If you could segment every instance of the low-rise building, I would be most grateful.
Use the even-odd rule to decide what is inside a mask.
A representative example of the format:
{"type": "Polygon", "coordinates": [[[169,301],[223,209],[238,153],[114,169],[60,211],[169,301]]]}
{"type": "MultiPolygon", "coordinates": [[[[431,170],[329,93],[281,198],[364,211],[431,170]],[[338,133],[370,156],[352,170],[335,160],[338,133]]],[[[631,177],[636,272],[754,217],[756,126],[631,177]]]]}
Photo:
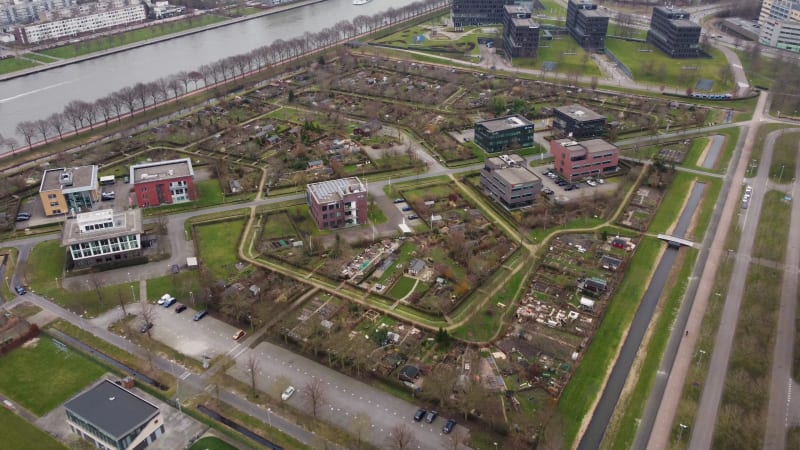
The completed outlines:
{"type": "Polygon", "coordinates": [[[699,47],[701,31],[700,25],[691,21],[689,13],[680,9],[664,6],[658,6],[653,9],[650,26],[647,35],[647,42],[651,43],[671,58],[683,58],[705,56],[699,47]]]}
{"type": "Polygon", "coordinates": [[[578,139],[602,136],[607,119],[603,116],[578,104],[574,104],[555,108],[553,111],[553,127],[558,130],[562,135],[578,139]]]}
{"type": "Polygon", "coordinates": [[[522,157],[512,154],[489,158],[485,161],[485,165],[480,174],[480,185],[490,197],[508,209],[513,209],[531,205],[541,190],[542,186],[541,179],[525,167],[525,161],[522,157]]]}
{"type": "Polygon", "coordinates": [[[157,206],[163,204],[180,203],[197,199],[197,193],[193,182],[194,174],[192,164],[189,158],[147,163],[136,165],[130,167],[130,180],[139,207],[157,206]]]}
{"type": "Polygon", "coordinates": [[[503,28],[504,44],[507,55],[512,58],[519,57],[537,57],[540,25],[532,20],[530,11],[524,7],[516,5],[505,5],[503,15],[503,28]]]}
{"type": "Polygon", "coordinates": [[[474,139],[476,144],[489,153],[501,152],[506,150],[523,148],[533,146],[534,127],[532,123],[521,115],[513,115],[477,122],[474,127],[474,139]]]}
{"type": "Polygon", "coordinates": [[[91,209],[100,199],[98,176],[98,169],[96,165],[71,168],[62,168],[46,170],[43,173],[39,191],[40,201],[46,216],[52,216],[70,213],[75,213],[91,209]]]}
{"type": "Polygon", "coordinates": [[[141,235],[143,231],[141,209],[131,209],[124,212],[116,213],[110,209],[101,210],[77,214],[74,219],[69,219],[65,222],[62,237],[62,245],[67,248],[74,268],[85,268],[100,264],[111,264],[124,261],[142,255],[141,235]]]}
{"type": "Polygon", "coordinates": [[[346,178],[307,184],[307,201],[312,216],[320,229],[334,229],[358,225],[367,223],[367,195],[366,188],[357,177],[346,178]]]}
{"type": "Polygon", "coordinates": [[[589,51],[594,51],[603,52],[605,48],[605,42],[609,20],[608,16],[600,13],[596,4],[589,0],[569,0],[567,8],[566,25],[569,33],[581,47],[589,51]]]}
{"type": "Polygon", "coordinates": [[[96,448],[107,450],[144,450],[165,432],[165,425],[158,407],[130,391],[109,380],[103,380],[88,390],[74,397],[65,404],[67,423],[71,431],[92,444],[96,448]]]}
{"type": "Polygon", "coordinates": [[[618,170],[619,154],[619,148],[601,139],[595,139],[578,142],[571,139],[550,140],[550,151],[554,159],[554,170],[562,177],[568,181],[572,181],[595,177],[602,177],[614,173],[618,170]]]}

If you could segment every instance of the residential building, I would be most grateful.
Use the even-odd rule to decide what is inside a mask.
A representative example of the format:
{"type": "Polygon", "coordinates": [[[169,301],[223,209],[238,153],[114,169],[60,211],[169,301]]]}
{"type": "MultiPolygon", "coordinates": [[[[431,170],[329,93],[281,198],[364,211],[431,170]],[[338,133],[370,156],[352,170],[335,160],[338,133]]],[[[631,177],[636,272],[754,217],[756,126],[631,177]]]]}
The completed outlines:
{"type": "Polygon", "coordinates": [[[100,199],[100,193],[98,179],[98,169],[96,165],[71,168],[48,169],[44,171],[40,185],[39,194],[41,203],[46,216],[52,216],[70,213],[76,213],[91,209],[100,199]]]}
{"type": "Polygon", "coordinates": [[[534,22],[531,18],[531,13],[527,8],[515,5],[505,5],[503,8],[503,26],[504,46],[507,54],[510,58],[521,57],[536,57],[537,55],[540,28],[538,23],[534,22]]]}
{"type": "Polygon", "coordinates": [[[28,1],[6,0],[0,0],[0,26],[6,26],[21,23],[29,23],[42,18],[46,15],[57,11],[63,13],[70,11],[76,4],[78,0],[32,0],[28,1]]]}
{"type": "Polygon", "coordinates": [[[609,19],[608,17],[600,13],[596,4],[589,0],[569,0],[567,7],[566,26],[569,33],[576,42],[587,51],[592,51],[603,52],[605,48],[605,42],[609,19]]]}
{"type": "Polygon", "coordinates": [[[533,146],[534,127],[532,123],[521,115],[513,115],[477,122],[474,127],[474,140],[476,144],[489,153],[501,152],[506,150],[523,148],[533,146]]]}
{"type": "Polygon", "coordinates": [[[796,52],[800,52],[800,0],[764,0],[760,9],[758,24],[760,28],[759,38],[759,42],[764,45],[792,51],[796,52]]]}
{"type": "Polygon", "coordinates": [[[146,17],[146,10],[144,4],[139,4],[85,15],[17,27],[14,32],[18,44],[35,44],[40,42],[57,40],[61,38],[74,36],[95,31],[144,21],[146,17]]]}
{"type": "Polygon", "coordinates": [[[518,155],[512,154],[489,158],[485,161],[485,165],[480,174],[480,185],[490,197],[508,209],[513,209],[531,205],[541,190],[542,183],[540,178],[526,168],[525,160],[518,155]]]}
{"type": "Polygon", "coordinates": [[[558,107],[553,110],[553,127],[558,130],[565,136],[580,139],[601,136],[605,127],[606,121],[605,117],[589,109],[577,104],[573,104],[565,106],[558,107]]]}
{"type": "Polygon", "coordinates": [[[189,158],[147,163],[131,166],[129,178],[135,193],[138,206],[143,207],[155,206],[196,200],[198,196],[193,182],[194,176],[192,164],[189,158]]]}
{"type": "Polygon", "coordinates": [[[130,391],[109,380],[103,380],[88,390],[76,396],[64,404],[69,429],[91,443],[94,447],[104,450],[144,450],[165,432],[165,426],[158,407],[130,391]]]}
{"type": "Polygon", "coordinates": [[[513,5],[516,0],[453,0],[451,11],[451,16],[454,28],[459,31],[465,26],[492,24],[501,24],[503,17],[503,5],[513,5]]]}
{"type": "Polygon", "coordinates": [[[320,229],[334,229],[358,225],[367,223],[367,195],[366,188],[357,177],[346,178],[307,184],[307,201],[312,216],[320,229]]]}
{"type": "Polygon", "coordinates": [[[143,231],[141,209],[133,209],[117,213],[110,209],[101,210],[77,214],[74,219],[69,219],[65,222],[62,237],[62,245],[67,248],[74,268],[85,268],[100,264],[110,264],[141,256],[141,235],[143,231]]]}
{"type": "Polygon", "coordinates": [[[699,45],[701,29],[700,25],[690,20],[690,14],[683,10],[671,7],[658,6],[653,9],[650,26],[647,35],[647,42],[651,43],[671,58],[683,58],[704,56],[706,54],[700,50],[699,45]]]}
{"type": "Polygon", "coordinates": [[[571,139],[550,140],[550,151],[554,159],[554,170],[563,178],[570,182],[593,177],[602,177],[614,173],[618,170],[619,156],[619,150],[616,146],[601,139],[594,139],[578,142],[571,139]]]}

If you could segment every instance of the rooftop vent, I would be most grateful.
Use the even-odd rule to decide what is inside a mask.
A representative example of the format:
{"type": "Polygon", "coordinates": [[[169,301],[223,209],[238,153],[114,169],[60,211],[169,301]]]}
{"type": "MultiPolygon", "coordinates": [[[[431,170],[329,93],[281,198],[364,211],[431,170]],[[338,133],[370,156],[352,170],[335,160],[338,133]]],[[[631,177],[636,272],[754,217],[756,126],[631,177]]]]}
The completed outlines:
{"type": "Polygon", "coordinates": [[[72,186],[73,184],[73,175],[71,171],[65,171],[59,175],[59,183],[63,186],[72,186]]]}

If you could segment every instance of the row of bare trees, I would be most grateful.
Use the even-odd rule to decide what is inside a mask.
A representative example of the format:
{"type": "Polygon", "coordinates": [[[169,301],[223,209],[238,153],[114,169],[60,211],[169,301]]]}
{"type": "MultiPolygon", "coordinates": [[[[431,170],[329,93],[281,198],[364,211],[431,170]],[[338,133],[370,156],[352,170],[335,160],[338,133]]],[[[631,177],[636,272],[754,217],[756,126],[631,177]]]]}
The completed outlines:
{"type": "MultiPolygon", "coordinates": [[[[182,95],[194,90],[212,87],[244,76],[254,71],[259,71],[272,65],[292,60],[311,52],[326,48],[351,39],[361,34],[368,33],[433,11],[449,4],[450,0],[421,0],[398,9],[390,8],[384,12],[369,16],[361,15],[354,18],[352,22],[341,21],[330,28],[325,28],[316,33],[306,32],[301,36],[288,40],[278,39],[271,44],[257,48],[248,53],[229,57],[200,67],[194,71],[185,71],[147,83],[138,83],[121,89],[92,103],[79,100],[70,101],[62,111],[40,120],[19,122],[15,132],[23,138],[28,148],[40,142],[47,144],[53,138],[63,139],[66,134],[72,133],[77,134],[86,128],[90,130],[103,123],[106,127],[113,118],[119,121],[126,115],[133,115],[137,110],[145,111],[163,102],[176,99],[182,95]]],[[[3,139],[0,135],[0,146],[7,146],[12,152],[18,145],[16,140],[3,139]]]]}

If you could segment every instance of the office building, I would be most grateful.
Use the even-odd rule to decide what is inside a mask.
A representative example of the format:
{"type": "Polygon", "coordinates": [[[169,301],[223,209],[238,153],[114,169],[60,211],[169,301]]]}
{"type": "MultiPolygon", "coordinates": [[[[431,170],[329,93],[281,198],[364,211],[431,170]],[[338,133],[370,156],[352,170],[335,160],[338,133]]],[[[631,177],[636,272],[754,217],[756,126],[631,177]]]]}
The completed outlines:
{"type": "Polygon", "coordinates": [[[514,0],[453,0],[451,11],[451,16],[455,30],[460,30],[466,26],[470,26],[492,24],[500,24],[503,19],[503,5],[514,5],[514,0]]]}
{"type": "Polygon", "coordinates": [[[606,121],[605,117],[589,109],[577,104],[555,108],[553,111],[553,125],[554,129],[559,130],[562,135],[576,139],[580,139],[601,136],[605,127],[606,121]]]}
{"type": "Polygon", "coordinates": [[[608,26],[609,18],[599,12],[597,5],[589,0],[569,0],[567,9],[566,24],[567,29],[571,37],[583,48],[588,51],[592,51],[603,52],[605,48],[605,42],[608,26]]]}
{"type": "Polygon", "coordinates": [[[98,179],[98,169],[96,165],[71,168],[64,168],[45,170],[42,177],[39,191],[40,201],[46,216],[53,216],[70,213],[76,213],[91,209],[100,199],[100,195],[98,179]]]}
{"type": "Polygon", "coordinates": [[[514,209],[527,206],[532,204],[540,191],[542,186],[541,179],[526,168],[524,159],[516,154],[502,155],[486,159],[485,165],[480,174],[480,185],[488,196],[508,209],[514,209]]]}
{"type": "Polygon", "coordinates": [[[17,43],[24,45],[56,40],[66,37],[72,37],[91,32],[140,22],[146,20],[146,12],[144,4],[140,4],[92,14],[45,22],[15,28],[14,32],[17,43]]]}
{"type": "Polygon", "coordinates": [[[358,225],[367,223],[367,195],[366,188],[357,177],[346,178],[315,183],[307,184],[307,201],[312,216],[320,229],[334,229],[358,225]]]}
{"type": "Polygon", "coordinates": [[[508,150],[529,147],[533,146],[534,127],[532,123],[521,115],[513,115],[477,122],[474,127],[474,139],[475,143],[488,153],[493,153],[508,150]]]}
{"type": "Polygon", "coordinates": [[[758,20],[759,30],[759,42],[764,45],[777,48],[796,52],[800,52],[800,0],[763,0],[758,20]]]}
{"type": "Polygon", "coordinates": [[[554,169],[561,177],[570,182],[587,178],[600,177],[615,173],[618,169],[619,155],[619,148],[601,139],[594,139],[578,142],[571,139],[550,140],[550,151],[554,159],[554,169]]]}
{"type": "Polygon", "coordinates": [[[701,26],[689,20],[691,15],[686,11],[670,7],[658,6],[653,9],[650,27],[647,34],[647,41],[655,46],[671,58],[683,58],[705,56],[705,53],[700,50],[699,45],[701,26]]]}
{"type": "Polygon", "coordinates": [[[148,163],[131,166],[129,176],[135,193],[138,206],[143,207],[156,206],[164,204],[180,203],[197,199],[197,193],[193,182],[194,174],[190,158],[148,163]]]}
{"type": "Polygon", "coordinates": [[[523,57],[537,57],[540,26],[532,20],[530,11],[526,8],[515,5],[505,5],[503,13],[503,28],[504,46],[507,54],[510,58],[523,57]]]}
{"type": "Polygon", "coordinates": [[[62,245],[67,248],[74,268],[80,269],[100,264],[111,264],[135,257],[141,256],[141,235],[143,231],[141,209],[131,209],[124,212],[116,213],[110,209],[101,210],[77,214],[74,219],[69,219],[65,222],[62,237],[62,245]]]}

